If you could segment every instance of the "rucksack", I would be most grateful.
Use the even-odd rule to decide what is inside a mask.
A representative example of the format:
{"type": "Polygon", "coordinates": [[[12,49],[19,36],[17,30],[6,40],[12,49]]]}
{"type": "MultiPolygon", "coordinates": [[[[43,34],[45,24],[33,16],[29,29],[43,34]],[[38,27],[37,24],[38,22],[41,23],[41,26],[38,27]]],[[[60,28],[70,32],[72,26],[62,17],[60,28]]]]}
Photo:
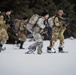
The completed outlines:
{"type": "Polygon", "coordinates": [[[53,19],[53,28],[54,26],[59,27],[61,25],[56,25],[55,23],[55,19],[58,18],[58,22],[59,21],[63,20],[57,16],[59,15],[55,15],[52,19],[53,19]]]}
{"type": "Polygon", "coordinates": [[[37,14],[34,14],[30,19],[28,25],[27,23],[26,27],[28,30],[29,31],[32,33],[34,29],[37,25],[38,20],[42,17],[37,14]]]}
{"type": "Polygon", "coordinates": [[[34,28],[34,24],[35,26],[37,22],[40,17],[38,14],[34,14],[30,19],[29,22],[32,26],[33,25],[34,28]]]}
{"type": "Polygon", "coordinates": [[[54,26],[56,26],[55,23],[55,18],[58,17],[58,20],[61,21],[63,26],[68,26],[70,22],[69,18],[67,18],[63,19],[57,16],[55,16],[53,22],[54,20],[54,26]]]}

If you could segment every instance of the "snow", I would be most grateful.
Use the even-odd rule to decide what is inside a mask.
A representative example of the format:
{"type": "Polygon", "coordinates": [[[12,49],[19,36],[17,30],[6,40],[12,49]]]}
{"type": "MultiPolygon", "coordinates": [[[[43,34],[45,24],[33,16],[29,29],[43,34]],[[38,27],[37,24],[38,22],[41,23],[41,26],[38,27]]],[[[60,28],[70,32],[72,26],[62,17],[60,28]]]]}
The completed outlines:
{"type": "Polygon", "coordinates": [[[25,50],[20,50],[17,48],[15,47],[17,46],[10,44],[12,45],[6,45],[6,44],[3,46],[8,48],[6,50],[1,52],[0,55],[0,75],[76,75],[76,39],[72,40],[68,39],[65,39],[64,48],[65,51],[70,51],[67,53],[58,53],[58,49],[59,41],[57,41],[54,47],[56,49],[57,53],[55,54],[51,53],[53,54],[50,54],[46,53],[46,49],[49,44],[49,41],[44,41],[43,53],[40,55],[38,55],[35,51],[35,54],[25,54],[26,50],[27,52],[29,50],[27,49],[29,45],[33,43],[35,41],[30,42],[27,40],[24,45],[25,49],[25,50]]]}

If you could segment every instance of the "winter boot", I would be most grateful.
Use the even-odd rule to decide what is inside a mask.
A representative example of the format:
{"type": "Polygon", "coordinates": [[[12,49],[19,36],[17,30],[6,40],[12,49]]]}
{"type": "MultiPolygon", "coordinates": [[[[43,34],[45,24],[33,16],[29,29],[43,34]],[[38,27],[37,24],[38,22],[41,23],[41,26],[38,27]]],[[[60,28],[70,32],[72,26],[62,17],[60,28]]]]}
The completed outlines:
{"type": "Polygon", "coordinates": [[[2,49],[0,46],[0,53],[2,49]]]}
{"type": "Polygon", "coordinates": [[[17,46],[22,42],[19,40],[18,39],[16,43],[17,45],[17,46]]]}
{"type": "Polygon", "coordinates": [[[37,54],[42,54],[42,50],[40,49],[38,49],[37,52],[37,54]]]}
{"type": "Polygon", "coordinates": [[[24,49],[23,46],[24,42],[22,40],[20,43],[20,49],[24,49]]]}
{"type": "Polygon", "coordinates": [[[59,53],[68,53],[68,51],[63,51],[63,48],[61,47],[57,48],[59,49],[59,53]]]}
{"type": "Polygon", "coordinates": [[[47,53],[56,53],[56,51],[53,52],[51,49],[52,48],[47,47],[47,53]]]}
{"type": "Polygon", "coordinates": [[[51,48],[47,47],[47,53],[51,53],[51,48]]]}
{"type": "Polygon", "coordinates": [[[2,49],[2,45],[0,43],[0,53],[2,49]]]}

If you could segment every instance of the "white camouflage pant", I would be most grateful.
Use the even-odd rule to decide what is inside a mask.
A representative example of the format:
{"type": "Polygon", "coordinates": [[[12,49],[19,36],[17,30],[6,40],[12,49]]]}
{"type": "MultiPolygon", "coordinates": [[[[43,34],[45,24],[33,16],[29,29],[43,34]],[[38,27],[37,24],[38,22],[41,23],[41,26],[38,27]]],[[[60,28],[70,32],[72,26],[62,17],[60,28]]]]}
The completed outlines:
{"type": "Polygon", "coordinates": [[[32,25],[31,24],[27,24],[26,27],[33,35],[34,39],[35,39],[35,43],[34,43],[31,45],[30,45],[28,49],[32,51],[32,50],[35,51],[37,47],[38,49],[36,50],[41,50],[42,51],[43,44],[43,40],[42,36],[38,33],[33,32],[32,29],[32,25]]]}
{"type": "Polygon", "coordinates": [[[33,45],[30,45],[28,49],[30,50],[33,49],[31,50],[36,50],[37,47],[37,50],[41,50],[42,51],[43,44],[43,40],[41,35],[38,33],[34,33],[33,36],[35,40],[35,43],[31,44],[33,45]]]}

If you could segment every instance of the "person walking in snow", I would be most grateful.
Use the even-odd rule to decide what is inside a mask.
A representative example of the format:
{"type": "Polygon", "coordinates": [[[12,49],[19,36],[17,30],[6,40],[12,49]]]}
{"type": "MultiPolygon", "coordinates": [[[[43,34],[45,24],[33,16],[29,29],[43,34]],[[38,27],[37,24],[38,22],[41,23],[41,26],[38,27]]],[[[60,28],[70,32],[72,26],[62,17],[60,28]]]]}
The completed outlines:
{"type": "Polygon", "coordinates": [[[64,36],[64,32],[66,29],[67,24],[65,22],[65,18],[61,17],[63,16],[63,10],[59,10],[57,15],[53,17],[54,24],[52,28],[52,41],[50,43],[49,47],[47,47],[47,53],[53,53],[51,52],[56,53],[56,51],[52,52],[54,51],[51,50],[58,39],[60,40],[60,44],[58,48],[60,53],[65,53],[67,52],[63,50],[64,36]]]}
{"type": "Polygon", "coordinates": [[[41,54],[42,53],[43,43],[43,39],[41,35],[43,32],[45,27],[44,22],[47,18],[48,20],[49,14],[47,12],[43,12],[42,15],[42,17],[38,18],[36,25],[31,32],[32,33],[35,40],[35,43],[31,44],[33,45],[30,45],[28,49],[29,49],[29,51],[25,53],[28,54],[33,53],[36,49],[37,47],[37,54],[41,54]]]}
{"type": "Polygon", "coordinates": [[[15,29],[17,33],[17,35],[19,39],[17,41],[17,45],[20,44],[19,50],[20,49],[24,49],[23,46],[23,45],[26,40],[26,34],[27,30],[26,27],[25,27],[28,21],[28,19],[29,18],[25,17],[21,20],[17,21],[17,23],[15,25],[15,29]],[[17,28],[16,29],[16,27],[17,27],[17,28]],[[16,30],[17,29],[19,30],[16,30]]]}
{"type": "Polygon", "coordinates": [[[3,51],[2,47],[4,43],[5,44],[8,39],[8,35],[5,29],[3,27],[2,29],[0,24],[0,51],[0,53],[2,49],[3,51]]]}

